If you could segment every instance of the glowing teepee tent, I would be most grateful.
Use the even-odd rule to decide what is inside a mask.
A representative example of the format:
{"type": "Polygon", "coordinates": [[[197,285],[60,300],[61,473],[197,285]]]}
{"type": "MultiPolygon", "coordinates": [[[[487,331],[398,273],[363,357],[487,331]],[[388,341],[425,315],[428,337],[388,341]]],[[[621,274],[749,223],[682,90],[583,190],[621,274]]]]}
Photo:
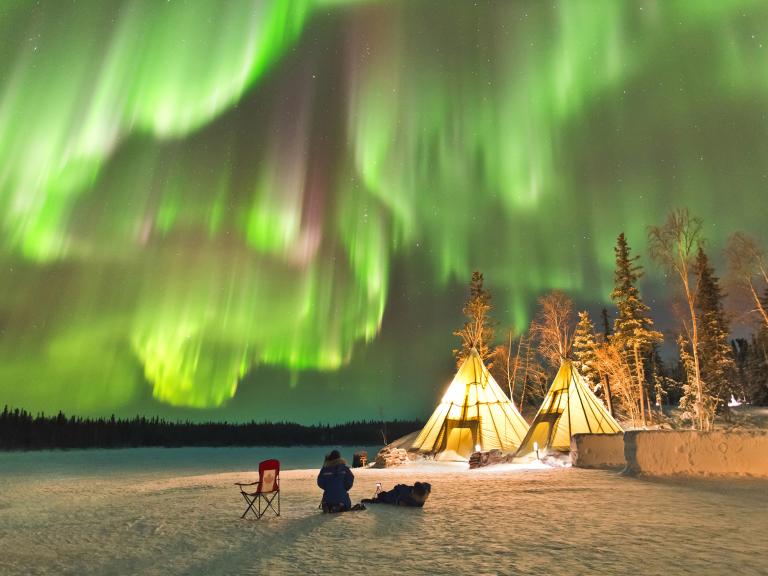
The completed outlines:
{"type": "Polygon", "coordinates": [[[477,448],[481,450],[500,449],[509,453],[518,447],[527,430],[527,424],[510,400],[498,385],[484,365],[476,350],[472,349],[468,357],[461,366],[442,399],[425,426],[411,446],[410,450],[435,454],[438,460],[466,460],[477,448]]]}
{"type": "Polygon", "coordinates": [[[520,456],[533,452],[536,444],[540,450],[570,451],[571,435],[578,433],[621,433],[622,429],[600,401],[592,392],[579,372],[567,359],[562,364],[516,455],[520,456]]]}

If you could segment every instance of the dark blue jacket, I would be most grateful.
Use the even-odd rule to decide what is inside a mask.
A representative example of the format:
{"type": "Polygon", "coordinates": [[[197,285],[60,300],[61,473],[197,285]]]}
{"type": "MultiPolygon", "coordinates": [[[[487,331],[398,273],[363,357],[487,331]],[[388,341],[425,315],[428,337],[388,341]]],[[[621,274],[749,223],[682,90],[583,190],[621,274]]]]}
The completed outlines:
{"type": "Polygon", "coordinates": [[[322,502],[332,506],[342,504],[348,509],[351,509],[351,501],[348,492],[353,485],[354,479],[353,474],[343,459],[335,459],[337,460],[326,461],[318,476],[317,481],[318,486],[324,490],[323,498],[322,502]]]}
{"type": "MultiPolygon", "coordinates": [[[[409,485],[397,484],[392,490],[380,492],[374,500],[374,502],[414,507],[423,507],[424,502],[415,500],[412,496],[412,491],[414,487],[409,485]]],[[[432,488],[428,483],[424,483],[428,488],[432,488]]]]}

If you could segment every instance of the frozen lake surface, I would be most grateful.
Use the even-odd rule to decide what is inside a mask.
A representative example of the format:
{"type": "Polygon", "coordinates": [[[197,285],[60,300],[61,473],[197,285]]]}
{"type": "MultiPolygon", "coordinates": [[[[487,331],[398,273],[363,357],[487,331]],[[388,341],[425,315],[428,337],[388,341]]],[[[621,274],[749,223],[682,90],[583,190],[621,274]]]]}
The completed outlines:
{"type": "Polygon", "coordinates": [[[363,512],[325,516],[316,509],[321,495],[315,484],[318,455],[322,459],[323,448],[245,449],[115,450],[106,455],[78,452],[0,454],[0,574],[519,574],[717,574],[768,575],[765,551],[768,547],[768,481],[654,480],[630,478],[606,471],[508,465],[470,471],[463,465],[426,463],[402,469],[356,470],[353,502],[371,494],[377,481],[387,488],[398,482],[430,481],[434,491],[424,510],[374,506],[363,512]],[[288,470],[282,474],[282,516],[253,521],[241,521],[242,501],[232,482],[254,480],[251,462],[272,455],[301,464],[306,457],[315,470],[288,470]]]}
{"type": "Polygon", "coordinates": [[[351,463],[353,452],[366,449],[370,458],[374,458],[381,446],[340,447],[303,447],[292,447],[162,448],[63,450],[17,452],[0,452],[0,475],[35,475],[44,474],[58,476],[85,475],[109,475],[118,473],[167,475],[238,471],[257,468],[259,461],[274,457],[279,458],[283,470],[318,468],[322,463],[324,455],[334,449],[339,449],[344,457],[351,463]]]}

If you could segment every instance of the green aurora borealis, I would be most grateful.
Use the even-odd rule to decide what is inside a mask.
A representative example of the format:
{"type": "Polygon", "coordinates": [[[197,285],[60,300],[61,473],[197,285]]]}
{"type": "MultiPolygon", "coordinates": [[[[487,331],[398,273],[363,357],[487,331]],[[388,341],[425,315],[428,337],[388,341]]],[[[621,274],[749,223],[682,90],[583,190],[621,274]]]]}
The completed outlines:
{"type": "MultiPolygon", "coordinates": [[[[526,326],[538,295],[558,287],[597,312],[611,291],[614,237],[622,230],[645,259],[645,226],[660,222],[671,206],[687,206],[704,218],[709,245],[716,252],[730,233],[741,228],[766,241],[768,151],[768,3],[754,0],[369,1],[305,0],[42,1],[5,0],[0,12],[0,404],[84,414],[159,414],[197,418],[285,418],[313,422],[365,417],[425,417],[452,373],[451,329],[459,324],[463,287],[474,268],[484,271],[501,325],[526,326]]],[[[657,296],[663,280],[653,271],[643,287],[657,296]]]]}

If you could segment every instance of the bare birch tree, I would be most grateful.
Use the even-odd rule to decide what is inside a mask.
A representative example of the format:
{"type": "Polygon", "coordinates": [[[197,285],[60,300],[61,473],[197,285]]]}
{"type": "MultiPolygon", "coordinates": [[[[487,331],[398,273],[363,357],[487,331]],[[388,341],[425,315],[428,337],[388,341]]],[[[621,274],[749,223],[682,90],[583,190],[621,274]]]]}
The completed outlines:
{"type": "Polygon", "coordinates": [[[678,276],[687,308],[687,317],[681,316],[682,325],[690,348],[692,369],[690,375],[693,380],[691,384],[696,393],[695,410],[695,424],[698,429],[708,429],[711,423],[706,417],[705,405],[708,404],[701,378],[699,351],[698,317],[696,307],[697,286],[694,272],[695,258],[698,247],[703,242],[702,233],[703,223],[700,219],[691,215],[687,209],[677,209],[670,212],[665,223],[660,226],[652,226],[648,227],[649,247],[651,256],[670,276],[678,276]]]}
{"type": "Polygon", "coordinates": [[[768,328],[768,311],[761,295],[768,284],[768,258],[756,239],[744,232],[737,232],[730,237],[725,251],[729,267],[729,274],[733,283],[746,290],[754,306],[750,312],[757,314],[768,328]]]}
{"type": "Polygon", "coordinates": [[[518,341],[516,347],[514,344],[514,330],[510,327],[507,332],[507,341],[503,344],[497,345],[493,352],[492,374],[499,384],[506,383],[510,399],[514,401],[513,391],[514,393],[516,371],[519,365],[520,345],[522,341],[522,336],[518,341]],[[515,356],[513,356],[513,350],[515,347],[517,351],[515,356]]]}
{"type": "Polygon", "coordinates": [[[538,299],[540,309],[531,327],[532,334],[538,342],[539,353],[546,362],[553,368],[558,368],[563,361],[567,359],[570,355],[574,325],[573,302],[565,293],[556,290],[538,299]]]}
{"type": "Polygon", "coordinates": [[[595,355],[594,360],[596,368],[604,378],[610,380],[612,399],[611,405],[612,414],[616,415],[620,413],[626,418],[631,419],[634,426],[638,426],[641,421],[640,406],[640,392],[636,380],[633,376],[633,369],[629,362],[629,358],[624,348],[620,343],[602,339],[594,348],[595,355]]]}
{"type": "Polygon", "coordinates": [[[519,407],[521,411],[525,405],[526,396],[532,396],[536,399],[543,399],[548,389],[549,384],[546,372],[538,360],[531,343],[533,336],[533,322],[526,336],[521,337],[520,365],[516,374],[520,381],[521,394],[519,402],[519,407]]]}

